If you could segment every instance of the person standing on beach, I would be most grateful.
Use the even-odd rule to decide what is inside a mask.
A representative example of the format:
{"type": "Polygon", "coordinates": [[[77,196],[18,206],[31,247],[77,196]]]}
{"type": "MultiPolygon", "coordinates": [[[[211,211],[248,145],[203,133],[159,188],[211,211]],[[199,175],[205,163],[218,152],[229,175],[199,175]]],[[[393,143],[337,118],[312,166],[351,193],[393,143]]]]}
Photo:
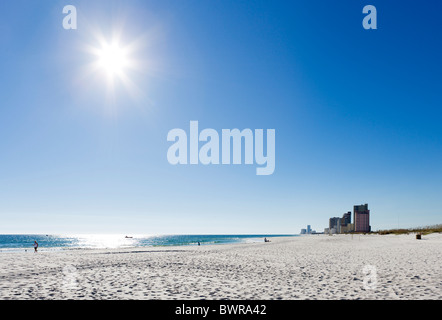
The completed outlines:
{"type": "Polygon", "coordinates": [[[34,249],[35,251],[33,252],[37,253],[38,246],[38,242],[36,241],[34,241],[34,249]]]}

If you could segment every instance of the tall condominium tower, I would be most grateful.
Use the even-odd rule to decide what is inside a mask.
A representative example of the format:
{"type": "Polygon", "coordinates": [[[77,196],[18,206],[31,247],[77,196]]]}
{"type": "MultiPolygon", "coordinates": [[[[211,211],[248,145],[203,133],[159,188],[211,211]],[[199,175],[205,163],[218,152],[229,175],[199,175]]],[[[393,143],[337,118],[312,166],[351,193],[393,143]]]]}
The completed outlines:
{"type": "Polygon", "coordinates": [[[354,208],[354,231],[357,232],[370,232],[371,230],[370,224],[369,221],[370,214],[370,210],[368,210],[368,204],[364,204],[366,205],[355,205],[354,208]]]}
{"type": "Polygon", "coordinates": [[[351,213],[350,211],[346,213],[345,212],[341,220],[341,225],[345,226],[351,223],[351,213]]]}
{"type": "Polygon", "coordinates": [[[340,233],[341,231],[341,218],[337,217],[333,217],[329,219],[329,229],[331,233],[333,229],[334,230],[336,230],[333,232],[340,233]]]}

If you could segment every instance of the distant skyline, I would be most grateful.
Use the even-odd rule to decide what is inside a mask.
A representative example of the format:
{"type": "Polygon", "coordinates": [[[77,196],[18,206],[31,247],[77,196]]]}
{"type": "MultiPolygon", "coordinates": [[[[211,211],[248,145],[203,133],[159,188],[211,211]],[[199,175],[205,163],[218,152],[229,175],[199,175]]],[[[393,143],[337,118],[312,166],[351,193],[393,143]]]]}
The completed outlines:
{"type": "Polygon", "coordinates": [[[442,192],[442,95],[442,26],[440,2],[394,1],[211,1],[73,0],[37,1],[0,2],[0,234],[68,234],[91,233],[146,234],[297,234],[308,225],[319,232],[326,228],[330,217],[340,217],[356,205],[369,203],[372,230],[425,226],[442,223],[440,200],[442,192]],[[257,176],[255,165],[173,166],[167,160],[167,133],[176,127],[188,130],[190,121],[198,121],[200,128],[226,129],[276,129],[276,165],[272,176],[257,176]],[[78,10],[78,30],[63,30],[63,7],[70,4],[78,10]],[[362,9],[367,3],[377,7],[377,30],[364,30],[362,9]],[[111,56],[106,48],[116,49],[111,56]]]}

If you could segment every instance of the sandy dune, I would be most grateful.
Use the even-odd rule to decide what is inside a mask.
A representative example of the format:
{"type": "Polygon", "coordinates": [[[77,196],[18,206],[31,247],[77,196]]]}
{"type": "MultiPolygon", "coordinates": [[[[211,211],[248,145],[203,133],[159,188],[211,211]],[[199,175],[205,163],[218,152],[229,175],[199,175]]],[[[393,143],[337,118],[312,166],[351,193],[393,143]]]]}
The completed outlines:
{"type": "Polygon", "coordinates": [[[368,235],[339,235],[335,236],[317,235],[287,238],[274,238],[271,243],[260,243],[182,247],[94,250],[73,250],[53,252],[0,253],[0,299],[442,299],[442,234],[432,234],[416,240],[414,235],[388,236],[368,235]]]}

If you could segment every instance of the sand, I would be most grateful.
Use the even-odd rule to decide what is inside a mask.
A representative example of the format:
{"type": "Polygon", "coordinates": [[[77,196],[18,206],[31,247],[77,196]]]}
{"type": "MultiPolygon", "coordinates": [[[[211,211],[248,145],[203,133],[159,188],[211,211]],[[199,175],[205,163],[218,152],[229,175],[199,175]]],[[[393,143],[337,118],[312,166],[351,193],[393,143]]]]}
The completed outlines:
{"type": "Polygon", "coordinates": [[[272,242],[204,246],[85,250],[71,250],[55,252],[38,252],[0,253],[0,299],[183,299],[188,300],[253,299],[442,299],[442,234],[424,235],[422,240],[416,240],[414,235],[405,235],[334,235],[316,235],[280,238],[272,238],[272,242]]]}

